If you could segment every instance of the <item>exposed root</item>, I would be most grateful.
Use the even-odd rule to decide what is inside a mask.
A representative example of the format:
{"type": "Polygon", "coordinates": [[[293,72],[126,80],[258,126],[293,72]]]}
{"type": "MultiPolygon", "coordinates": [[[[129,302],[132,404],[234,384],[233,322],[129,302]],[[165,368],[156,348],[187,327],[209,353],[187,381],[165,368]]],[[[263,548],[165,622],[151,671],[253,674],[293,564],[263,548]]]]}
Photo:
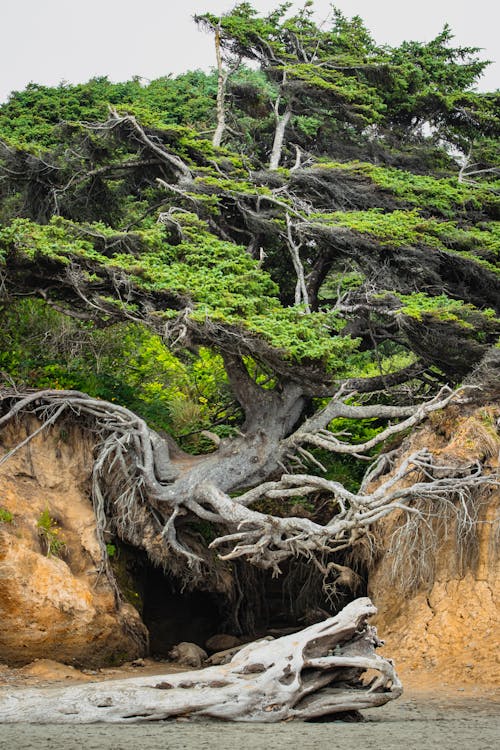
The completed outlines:
{"type": "MultiPolygon", "coordinates": [[[[406,458],[392,476],[371,493],[353,493],[346,490],[340,483],[310,475],[284,475],[278,483],[268,483],[262,487],[262,495],[271,498],[287,498],[321,492],[330,494],[336,502],[336,512],[330,521],[323,526],[305,518],[278,518],[257,513],[248,509],[245,514],[241,509],[238,518],[233,514],[233,522],[238,521],[238,530],[234,533],[217,539],[210,545],[214,547],[229,546],[229,551],[221,555],[225,560],[243,557],[279,572],[279,563],[291,556],[303,555],[317,560],[318,555],[335,553],[354,547],[375,523],[396,510],[403,511],[415,523],[432,514],[443,514],[443,507],[449,510],[457,505],[463,510],[460,532],[474,527],[473,505],[470,501],[472,491],[483,486],[496,486],[500,484],[498,475],[484,475],[480,463],[464,466],[444,466],[437,464],[428,450],[421,450],[406,458]],[[408,486],[400,486],[411,477],[418,480],[408,486]]],[[[223,516],[226,500],[213,489],[208,489],[211,503],[223,516]]]]}
{"type": "MultiPolygon", "coordinates": [[[[467,540],[477,522],[471,495],[478,487],[499,485],[498,474],[484,474],[481,463],[448,466],[440,464],[426,448],[408,456],[376,490],[369,493],[365,482],[358,493],[350,492],[340,483],[309,474],[285,474],[277,482],[264,482],[236,497],[230,497],[231,486],[238,486],[242,479],[231,479],[235,469],[242,471],[241,455],[246,451],[249,470],[263,440],[258,435],[254,443],[244,436],[234,440],[229,450],[225,446],[181,469],[170,456],[167,442],[149,428],[143,420],[126,408],[76,392],[48,390],[21,394],[7,390],[0,398],[0,426],[17,415],[30,411],[43,422],[35,434],[67,413],[83,421],[96,439],[96,453],[92,479],[92,495],[104,568],[111,578],[106,555],[105,532],[111,531],[127,542],[146,549],[154,562],[165,565],[175,559],[183,560],[185,578],[200,579],[209,554],[200,545],[196,549],[183,530],[188,519],[201,519],[221,531],[209,548],[217,550],[222,560],[243,559],[278,574],[284,560],[300,556],[314,563],[331,579],[333,569],[323,562],[330,555],[351,549],[363,538],[374,524],[394,511],[403,512],[414,525],[423,518],[427,524],[433,514],[444,518],[443,509],[461,507],[459,533],[467,540]],[[279,517],[259,512],[249,507],[261,498],[287,499],[321,493],[332,499],[333,515],[327,523],[321,524],[304,517],[279,517]]],[[[426,404],[399,425],[415,424],[452,397],[447,392],[445,397],[426,404]]],[[[381,475],[385,467],[380,458],[369,472],[370,479],[381,475]]],[[[2,459],[6,459],[27,442],[28,438],[2,459]]],[[[363,414],[373,407],[347,407],[361,410],[363,414]]]]}

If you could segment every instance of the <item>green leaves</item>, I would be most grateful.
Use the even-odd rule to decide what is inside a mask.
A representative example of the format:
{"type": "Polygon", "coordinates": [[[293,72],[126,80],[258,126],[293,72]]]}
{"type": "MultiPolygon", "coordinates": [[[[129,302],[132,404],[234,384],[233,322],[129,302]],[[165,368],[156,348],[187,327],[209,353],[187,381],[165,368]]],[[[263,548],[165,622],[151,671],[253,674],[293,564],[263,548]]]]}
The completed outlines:
{"type": "MultiPolygon", "coordinates": [[[[168,243],[162,226],[133,233],[134,253],[99,251],[96,247],[107,235],[111,240],[116,233],[100,224],[86,227],[87,235],[95,241],[80,239],[80,227],[56,216],[46,227],[21,218],[0,231],[0,250],[5,258],[12,254],[35,262],[54,261],[64,266],[77,262],[87,270],[86,280],[90,286],[100,287],[100,277],[117,270],[125,272],[138,292],[160,295],[166,292],[192,307],[191,318],[202,325],[208,318],[225,326],[239,328],[264,339],[287,359],[298,362],[319,362],[329,367],[340,367],[344,354],[354,349],[354,343],[347,338],[335,339],[331,334],[340,327],[336,316],[324,312],[306,316],[300,308],[282,308],[278,298],[278,287],[241,246],[216,238],[195,215],[182,213],[177,220],[182,228],[183,240],[174,245],[168,243]]],[[[169,317],[177,315],[178,307],[166,307],[157,311],[169,317]]],[[[120,300],[107,296],[102,299],[108,304],[123,304],[120,300]]],[[[127,303],[128,310],[133,311],[134,307],[127,303]]]]}
{"type": "Polygon", "coordinates": [[[420,292],[410,295],[398,295],[403,304],[400,313],[420,321],[426,318],[435,318],[436,320],[452,322],[469,331],[472,336],[476,334],[481,338],[483,332],[488,330],[493,331],[500,326],[500,320],[493,309],[489,308],[479,310],[474,305],[455,299],[450,299],[445,293],[432,297],[425,293],[420,292]]]}
{"type": "Polygon", "coordinates": [[[135,394],[153,422],[182,425],[187,432],[206,426],[214,416],[213,403],[227,402],[207,373],[213,367],[223,392],[227,385],[215,355],[191,354],[200,343],[238,351],[269,372],[307,365],[326,376],[386,372],[412,359],[421,346],[408,327],[448,326],[478,343],[489,343],[495,323],[488,310],[477,310],[486,288],[485,304],[494,305],[500,244],[497,160],[498,95],[477,95],[471,88],[484,67],[475,49],[452,47],[449,28],[426,45],[407,41],[395,50],[377,45],[359,17],[348,18],[335,8],[329,23],[318,26],[309,3],[295,14],[286,3],[264,16],[247,3],[241,3],[221,18],[209,13],[197,19],[212,30],[219,26],[228,69],[233,68],[226,92],[227,147],[215,149],[209,139],[215,124],[217,76],[197,71],[141,85],[138,80],[115,85],[103,77],[77,86],[29,86],[0,108],[0,135],[10,144],[1,148],[0,262],[6,270],[9,292],[27,294],[27,276],[52,301],[83,305],[82,294],[105,324],[131,317],[162,333],[185,324],[191,335],[189,365],[169,354],[165,361],[159,340],[136,338],[137,358],[125,333],[120,354],[142,377],[117,375],[119,356],[111,353],[103,370],[95,374],[86,360],[24,358],[20,343],[2,348],[0,367],[38,382],[79,387],[131,403],[135,394]],[[404,333],[383,326],[376,313],[368,320],[347,302],[370,298],[366,290],[400,299],[404,333]],[[277,124],[288,113],[281,152],[283,168],[266,171],[277,124]],[[302,267],[313,313],[295,304],[297,272],[302,267]],[[451,142],[468,153],[468,164],[455,162],[456,152],[443,148],[451,142]],[[193,390],[194,362],[202,363],[196,377],[205,383],[201,397],[193,390]],[[365,325],[381,327],[380,342],[365,325]],[[107,120],[110,106],[123,116],[107,120]],[[156,364],[149,374],[147,357],[156,364]]]}

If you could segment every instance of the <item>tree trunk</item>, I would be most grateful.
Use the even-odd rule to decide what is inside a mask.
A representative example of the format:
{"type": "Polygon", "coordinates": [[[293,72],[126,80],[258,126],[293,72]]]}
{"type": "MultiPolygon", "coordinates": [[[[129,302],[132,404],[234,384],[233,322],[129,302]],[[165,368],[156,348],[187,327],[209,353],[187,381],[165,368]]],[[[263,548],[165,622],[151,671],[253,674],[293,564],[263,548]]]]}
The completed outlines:
{"type": "Polygon", "coordinates": [[[276,109],[276,115],[277,121],[272,149],[269,166],[269,170],[276,170],[279,166],[281,158],[284,139],[286,128],[291,118],[292,112],[288,105],[282,116],[278,115],[277,106],[276,109]]]}
{"type": "Polygon", "coordinates": [[[0,695],[0,722],[60,723],[131,722],[162,720],[173,717],[208,717],[227,720],[272,723],[289,719],[305,720],[336,713],[380,706],[400,695],[402,688],[391,661],[376,655],[373,650],[381,644],[374,628],[366,623],[367,618],[377,612],[369,599],[363,598],[353,602],[337,615],[291,635],[272,641],[258,641],[243,648],[227,664],[187,673],[142,677],[62,688],[5,690],[0,695]],[[370,682],[362,681],[365,670],[375,670],[380,674],[370,682]]]}
{"type": "Polygon", "coordinates": [[[220,29],[220,24],[215,30],[215,44],[218,75],[217,102],[217,125],[212,140],[213,147],[220,147],[225,129],[225,92],[227,80],[227,75],[223,69],[221,52],[220,29]]]}

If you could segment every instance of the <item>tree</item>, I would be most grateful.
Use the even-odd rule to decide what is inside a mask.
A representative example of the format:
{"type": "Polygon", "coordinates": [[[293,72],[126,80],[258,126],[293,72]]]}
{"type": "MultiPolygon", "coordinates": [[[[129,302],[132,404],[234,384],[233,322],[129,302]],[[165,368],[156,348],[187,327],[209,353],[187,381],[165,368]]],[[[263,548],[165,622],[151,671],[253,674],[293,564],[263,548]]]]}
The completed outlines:
{"type": "MultiPolygon", "coordinates": [[[[484,98],[471,90],[488,64],[477,57],[478,47],[451,47],[453,35],[447,24],[439,35],[429,43],[406,42],[394,49],[377,45],[359,16],[349,19],[333,6],[330,18],[319,26],[315,23],[312,2],[307,2],[295,16],[289,16],[290,3],[285,3],[266,16],[259,16],[250,3],[244,2],[219,18],[209,13],[195,17],[196,22],[211,31],[215,38],[219,76],[218,121],[214,144],[219,145],[225,126],[225,94],[231,67],[233,72],[243,60],[257,62],[268,83],[269,104],[273,112],[275,124],[269,165],[270,169],[277,169],[282,159],[286,132],[293,127],[295,140],[305,139],[318,145],[324,140],[335,138],[342,132],[347,138],[368,128],[383,132],[389,127],[394,135],[398,128],[418,135],[423,127],[434,128],[442,134],[448,127],[448,138],[463,147],[464,130],[477,120],[471,109],[484,110],[484,98]],[[229,67],[223,75],[222,52],[227,54],[229,67]],[[463,120],[453,138],[454,121],[463,120]]],[[[494,108],[486,106],[490,119],[495,120],[494,108]]],[[[296,155],[300,163],[300,149],[296,155]]]]}
{"type": "MultiPolygon", "coordinates": [[[[387,475],[393,453],[376,453],[435,411],[476,393],[473,387],[452,390],[487,360],[490,383],[499,359],[498,200],[493,180],[486,188],[457,181],[459,167],[435,136],[402,131],[402,117],[429,117],[427,104],[386,83],[399,64],[404,83],[415,73],[415,65],[404,66],[397,51],[378,49],[360,21],[335,14],[333,31],[323,32],[312,21],[309,4],[297,17],[286,18],[286,5],[263,20],[245,3],[223,19],[204,18],[221,31],[220,44],[235,54],[257,59],[275,87],[276,132],[311,110],[323,129],[333,113],[359,151],[365,149],[365,160],[343,160],[326,152],[326,137],[311,138],[307,162],[277,170],[285,141],[271,131],[264,148],[256,141],[255,158],[213,145],[185,122],[194,115],[182,93],[193,79],[163,79],[144,91],[134,86],[111,106],[106,120],[71,121],[44,130],[47,140],[35,148],[20,114],[16,131],[4,129],[1,157],[4,226],[0,231],[1,293],[7,311],[17,297],[32,296],[90,329],[100,330],[127,323],[149,331],[187,362],[208,349],[222,366],[237,409],[208,431],[216,449],[191,457],[125,405],[67,388],[35,390],[7,382],[1,396],[0,426],[21,413],[34,412],[46,427],[66,414],[89,425],[97,440],[92,492],[105,565],[105,530],[147,551],[155,561],[168,567],[177,558],[192,586],[214,569],[213,549],[225,561],[243,560],[279,573],[286,561],[301,555],[328,580],[346,573],[345,551],[360,543],[374,523],[396,507],[411,516],[415,498],[432,497],[437,503],[464,497],[481,485],[497,481],[478,466],[440,467],[427,449],[411,456],[387,475]],[[349,489],[327,473],[331,456],[371,461],[360,487],[349,489]],[[328,497],[329,517],[320,519],[287,508],[328,497]],[[161,113],[158,101],[179,101],[179,121],[161,113]],[[356,441],[343,439],[361,424],[373,431],[356,441]],[[210,545],[200,543],[197,522],[209,529],[210,545]],[[258,154],[274,153],[268,170],[258,154]]],[[[425,49],[425,81],[432,80],[432,54],[444,88],[468,87],[482,69],[441,54],[448,37],[425,49]]],[[[195,110],[203,124],[217,92],[200,74],[200,81],[213,98],[195,110]]],[[[59,99],[60,90],[31,90],[29,95],[59,99]]],[[[88,89],[70,90],[80,103],[88,89]]],[[[250,123],[246,135],[266,136],[250,123]]],[[[461,130],[460,118],[452,120],[455,134],[461,130]]]]}
{"type": "Polygon", "coordinates": [[[210,14],[195,17],[197,22],[213,30],[215,36],[219,71],[221,70],[220,51],[224,47],[233,58],[257,61],[274,89],[271,105],[275,121],[275,127],[269,165],[270,170],[277,169],[281,161],[286,131],[293,116],[304,127],[315,131],[326,119],[340,115],[343,121],[356,121],[365,126],[377,121],[385,106],[370,78],[380,77],[386,67],[386,55],[374,43],[358,16],[349,21],[339,11],[334,9],[332,28],[326,31],[316,25],[313,19],[312,2],[307,3],[295,17],[286,16],[290,5],[285,3],[266,17],[259,17],[250,4],[245,2],[240,4],[219,19],[210,14]]]}

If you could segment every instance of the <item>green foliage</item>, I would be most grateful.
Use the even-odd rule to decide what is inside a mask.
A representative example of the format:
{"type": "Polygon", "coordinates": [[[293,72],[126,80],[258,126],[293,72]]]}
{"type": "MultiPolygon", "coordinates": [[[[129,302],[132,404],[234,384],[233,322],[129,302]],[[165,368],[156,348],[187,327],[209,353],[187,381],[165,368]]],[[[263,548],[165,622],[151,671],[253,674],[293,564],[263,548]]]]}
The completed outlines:
{"type": "Polygon", "coordinates": [[[489,63],[478,59],[477,54],[480,50],[474,47],[451,47],[453,36],[450,26],[446,25],[436,38],[425,44],[413,41],[405,42],[390,52],[390,63],[397,67],[398,74],[395,80],[396,84],[388,93],[387,97],[391,119],[407,126],[426,121],[438,125],[452,121],[457,107],[457,97],[463,97],[463,92],[469,92],[489,63]]]}
{"type": "Polygon", "coordinates": [[[367,211],[348,211],[311,215],[318,228],[325,227],[343,227],[380,243],[379,247],[396,248],[403,246],[410,246],[433,248],[444,252],[460,254],[472,261],[481,265],[495,273],[499,273],[497,260],[500,249],[500,237],[497,222],[484,222],[474,227],[463,229],[456,223],[451,221],[442,221],[432,218],[424,219],[416,209],[406,211],[398,210],[386,213],[381,209],[371,209],[367,211]]]}
{"type": "Polygon", "coordinates": [[[373,183],[426,214],[432,213],[448,218],[453,218],[459,213],[471,210],[498,212],[500,208],[500,198],[485,185],[477,187],[459,183],[456,175],[444,178],[427,175],[415,174],[406,170],[380,166],[364,162],[353,162],[335,163],[320,161],[317,168],[337,170],[368,177],[373,183]]]}
{"type": "MultiPolygon", "coordinates": [[[[69,322],[43,302],[6,300],[0,314],[0,371],[22,385],[77,389],[130,407],[154,426],[175,433],[188,450],[210,450],[199,434],[206,429],[231,436],[243,418],[231,392],[220,352],[237,340],[250,372],[265,388],[281,387],[279,372],[305,365],[326,377],[387,375],[414,362],[419,348],[405,333],[406,325],[449,328],[465,342],[486,345],[496,337],[498,311],[492,311],[500,245],[498,184],[498,94],[478,94],[472,89],[485,65],[474,48],[453,47],[448,27],[430,43],[405,42],[396,49],[377,45],[359,17],[347,18],[338,10],[319,28],[308,3],[295,14],[287,2],[265,16],[243,2],[221,18],[206,13],[197,20],[212,29],[220,23],[226,66],[243,59],[228,81],[226,147],[214,148],[209,138],[215,124],[217,74],[195,71],[176,77],[165,76],[144,86],[137,79],[116,85],[105,78],[55,88],[31,85],[0,107],[0,164],[0,265],[12,296],[42,289],[51,303],[82,307],[81,297],[62,283],[76,272],[81,294],[101,309],[99,327],[90,322],[69,322]],[[371,288],[390,301],[399,332],[384,332],[380,341],[363,328],[363,315],[339,312],[341,301],[366,297],[371,288]],[[296,277],[287,242],[287,216],[292,220],[306,279],[320,278],[312,315],[294,303],[296,277]],[[283,153],[285,168],[266,172],[276,121],[272,105],[292,112],[283,153]],[[174,355],[160,339],[177,324],[188,329],[187,346],[174,355]],[[133,115],[144,131],[145,141],[124,122],[92,127],[109,116],[109,105],[119,113],[133,115]],[[180,177],[163,153],[183,160],[194,178],[180,177]],[[450,143],[468,155],[470,166],[460,174],[450,143]],[[446,278],[426,275],[425,260],[436,261],[446,278]],[[485,309],[478,309],[485,280],[489,295],[485,309]],[[302,166],[294,170],[295,146],[302,150],[302,166]],[[422,265],[413,279],[413,257],[422,265]]],[[[367,323],[384,328],[383,314],[373,313],[367,323]]],[[[349,461],[336,463],[331,472],[351,471],[349,461]]]]}
{"type": "Polygon", "coordinates": [[[143,87],[138,79],[122,83],[112,83],[105,77],[96,78],[84,84],[62,84],[57,87],[48,87],[29,83],[24,91],[12,93],[8,102],[0,108],[0,136],[14,145],[23,146],[27,145],[36,152],[59,145],[62,133],[59,127],[62,123],[99,122],[107,119],[109,106],[139,111],[148,118],[154,117],[159,124],[196,126],[201,130],[211,126],[213,121],[213,105],[216,94],[216,78],[214,74],[208,75],[200,71],[193,71],[174,78],[167,76],[153,81],[143,87]]]}
{"type": "Polygon", "coordinates": [[[493,309],[489,308],[479,310],[472,305],[461,300],[451,299],[444,294],[432,297],[422,292],[409,295],[398,295],[403,303],[401,313],[420,321],[426,316],[434,317],[442,321],[451,321],[462,327],[474,332],[480,328],[478,319],[482,320],[483,325],[490,327],[500,324],[500,320],[493,309]]]}
{"type": "MultiPolygon", "coordinates": [[[[102,269],[118,269],[128,273],[133,284],[143,292],[153,293],[168,292],[180,299],[188,297],[193,305],[192,319],[202,324],[208,317],[222,325],[240,326],[252,334],[261,335],[270,345],[283,351],[285,356],[298,362],[319,360],[331,368],[337,368],[354,346],[350,338],[334,339],[330,332],[339,328],[335,315],[321,313],[305,316],[299,308],[283,308],[276,295],[279,290],[270,277],[239,245],[216,238],[195,215],[184,213],[178,219],[183,235],[182,241],[174,245],[168,243],[162,225],[134,233],[134,238],[140,249],[140,256],[120,252],[103,255],[90,240],[81,239],[78,227],[57,216],[45,227],[23,219],[14,220],[11,225],[0,230],[0,259],[10,254],[19,255],[28,260],[51,260],[66,266],[76,259],[85,261],[89,284],[95,278],[97,283],[102,269]]],[[[109,298],[105,302],[132,310],[132,304],[109,298]]],[[[113,236],[113,232],[100,225],[92,225],[89,229],[113,236]]],[[[167,318],[175,316],[177,311],[166,309],[163,315],[167,318]]]]}
{"type": "MultiPolygon", "coordinates": [[[[138,413],[154,427],[167,430],[179,437],[206,429],[230,428],[239,418],[239,412],[235,409],[221,358],[206,348],[201,348],[196,356],[184,354],[181,360],[164,346],[158,337],[142,326],[133,324],[119,324],[105,330],[96,329],[90,324],[76,322],[60,314],[41,301],[27,299],[0,311],[0,370],[24,386],[42,388],[47,387],[82,391],[103,399],[120,403],[138,413]]],[[[185,447],[199,448],[199,442],[193,436],[185,447]]]]}
{"type": "Polygon", "coordinates": [[[314,136],[321,124],[326,124],[329,119],[324,117],[328,108],[342,108],[343,114],[363,125],[379,120],[386,107],[378,89],[381,69],[386,65],[387,55],[383,49],[377,47],[359,16],[349,20],[335,8],[329,24],[316,25],[310,6],[306,6],[294,16],[289,15],[290,4],[285,4],[263,17],[247,2],[243,2],[219,18],[210,13],[196,17],[197,22],[213,30],[217,27],[223,49],[246,60],[257,60],[271,85],[277,87],[273,99],[279,98],[290,106],[297,117],[296,123],[305,136],[314,136]],[[375,69],[378,75],[371,75],[375,69]]]}
{"type": "Polygon", "coordinates": [[[40,515],[37,521],[37,529],[44,545],[47,557],[62,557],[65,551],[66,545],[60,534],[60,527],[58,523],[50,514],[47,507],[40,515]]]}
{"type": "Polygon", "coordinates": [[[13,523],[14,517],[12,513],[6,509],[2,507],[0,507],[0,524],[5,523],[9,524],[13,523]]]}

